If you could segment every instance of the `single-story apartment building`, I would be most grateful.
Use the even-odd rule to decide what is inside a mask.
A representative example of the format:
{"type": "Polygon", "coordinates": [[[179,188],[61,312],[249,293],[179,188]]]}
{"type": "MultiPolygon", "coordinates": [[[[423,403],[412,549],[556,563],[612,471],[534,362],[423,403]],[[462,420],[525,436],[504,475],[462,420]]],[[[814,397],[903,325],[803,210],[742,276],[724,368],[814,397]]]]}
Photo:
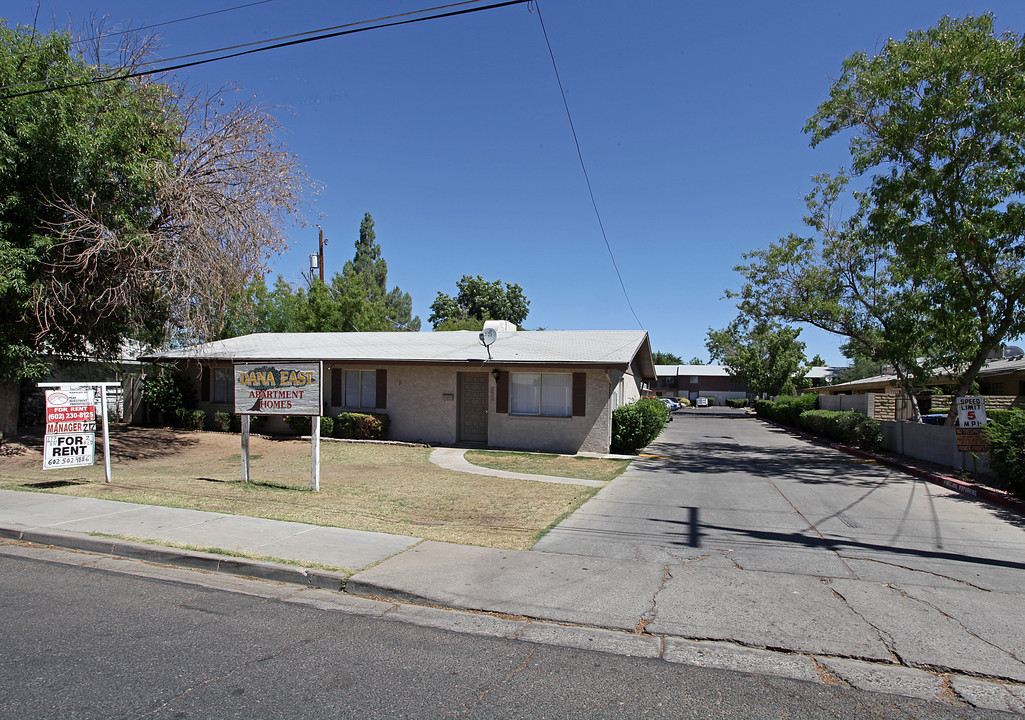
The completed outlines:
{"type": "MultiPolygon", "coordinates": [[[[151,354],[141,360],[173,364],[193,379],[199,389],[199,408],[210,412],[235,410],[233,365],[237,363],[322,361],[322,415],[335,416],[343,412],[387,413],[390,420],[389,439],[444,445],[462,445],[565,453],[610,451],[613,409],[639,399],[644,382],[655,379],[655,371],[646,331],[514,331],[497,331],[491,344],[485,347],[480,333],[468,331],[430,332],[259,333],[151,354]]],[[[285,429],[281,419],[273,416],[267,432],[285,429]]]]}
{"type": "MultiPolygon", "coordinates": [[[[716,404],[721,405],[728,399],[752,397],[747,384],[732,377],[727,366],[711,364],[707,365],[655,365],[657,380],[648,387],[649,392],[656,396],[676,397],[686,399],[693,403],[700,397],[710,397],[715,399],[716,404]]],[[[827,381],[839,369],[830,367],[811,367],[805,377],[814,385],[827,381]]]]}
{"type": "MultiPolygon", "coordinates": [[[[1016,396],[1025,395],[1025,357],[1017,354],[1007,357],[994,357],[988,360],[980,370],[977,379],[981,395],[996,396],[1016,396]]],[[[900,394],[902,390],[896,374],[890,373],[833,385],[812,388],[804,392],[816,392],[826,395],[863,394],[867,393],[890,394],[900,394]]],[[[923,390],[931,388],[945,388],[955,381],[947,371],[939,370],[929,381],[923,390]]]]}

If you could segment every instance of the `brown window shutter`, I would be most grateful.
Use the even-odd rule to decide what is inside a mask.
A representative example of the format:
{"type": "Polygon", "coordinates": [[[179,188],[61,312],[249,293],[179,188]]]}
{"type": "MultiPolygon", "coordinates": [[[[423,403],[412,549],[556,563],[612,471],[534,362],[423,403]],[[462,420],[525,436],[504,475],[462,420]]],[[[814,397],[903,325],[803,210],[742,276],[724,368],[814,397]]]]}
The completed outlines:
{"type": "Polygon", "coordinates": [[[376,407],[382,409],[387,408],[387,370],[383,369],[376,370],[376,407]]]}
{"type": "Polygon", "coordinates": [[[212,368],[205,366],[201,366],[200,383],[200,399],[204,402],[209,402],[211,395],[211,386],[213,373],[212,368]]]}
{"type": "Polygon", "coordinates": [[[582,372],[573,372],[572,391],[572,415],[576,417],[586,415],[586,373],[582,372]]]}
{"type": "Polygon", "coordinates": [[[331,368],[331,405],[335,407],[342,407],[342,388],[343,390],[342,371],[340,368],[331,368]]]}
{"type": "Polygon", "coordinates": [[[496,399],[496,413],[508,414],[509,410],[509,373],[506,371],[500,371],[496,384],[497,388],[496,399]]]}

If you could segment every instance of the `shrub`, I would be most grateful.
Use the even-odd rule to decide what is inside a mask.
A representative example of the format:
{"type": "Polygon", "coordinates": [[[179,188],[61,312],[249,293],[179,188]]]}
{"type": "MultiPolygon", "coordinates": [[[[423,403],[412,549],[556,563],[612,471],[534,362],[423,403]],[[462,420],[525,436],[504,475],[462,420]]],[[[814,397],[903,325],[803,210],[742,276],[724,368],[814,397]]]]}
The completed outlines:
{"type": "Polygon", "coordinates": [[[334,420],[333,435],[338,438],[355,439],[383,440],[387,438],[390,425],[390,417],[383,413],[341,413],[334,420]]]}
{"type": "Polygon", "coordinates": [[[198,410],[179,408],[173,411],[173,424],[176,428],[188,430],[200,430],[204,428],[206,417],[206,412],[202,410],[198,410]]]}
{"type": "Polygon", "coordinates": [[[159,375],[150,375],[143,380],[142,391],[142,397],[150,411],[150,416],[154,424],[176,422],[176,411],[183,408],[184,399],[173,373],[164,373],[159,375]]]}
{"type": "Polygon", "coordinates": [[[985,426],[985,433],[991,444],[989,465],[1003,486],[1012,491],[1018,493],[1025,491],[1025,412],[1015,409],[998,416],[1000,420],[995,417],[985,426]]]}
{"type": "Polygon", "coordinates": [[[816,409],[818,404],[818,394],[811,393],[799,396],[780,397],[774,401],[756,400],[755,407],[759,415],[779,423],[798,428],[799,416],[804,412],[816,409]]]}
{"type": "Polygon", "coordinates": [[[689,399],[685,398],[677,398],[677,401],[684,407],[690,407],[691,404],[689,399]]]}
{"type": "Polygon", "coordinates": [[[634,454],[654,440],[664,428],[668,420],[669,414],[667,406],[659,400],[650,398],[641,398],[637,402],[617,408],[613,413],[611,451],[618,454],[634,454]]]}
{"type": "Polygon", "coordinates": [[[707,406],[710,407],[714,406],[716,401],[714,396],[709,396],[706,398],[707,402],[707,406]]]}
{"type": "Polygon", "coordinates": [[[310,435],[312,427],[311,417],[302,415],[291,415],[283,417],[285,422],[295,435],[310,435]]]}
{"type": "Polygon", "coordinates": [[[221,432],[229,432],[232,428],[232,421],[233,417],[230,413],[223,411],[215,411],[211,419],[211,427],[214,431],[221,432]]]}
{"type": "Polygon", "coordinates": [[[802,413],[798,419],[798,426],[810,433],[850,446],[854,446],[867,450],[874,450],[881,446],[882,442],[881,426],[878,420],[873,419],[855,411],[846,411],[810,410],[802,413]]]}
{"type": "Polygon", "coordinates": [[[1006,409],[999,408],[991,409],[987,408],[986,412],[988,421],[991,423],[997,423],[1006,424],[1013,418],[1016,413],[1019,413],[1023,411],[1014,408],[1006,409]]]}
{"type": "Polygon", "coordinates": [[[335,422],[333,418],[326,416],[320,416],[320,431],[321,437],[332,437],[335,422]]]}
{"type": "Polygon", "coordinates": [[[748,407],[749,403],[748,398],[727,398],[725,402],[727,406],[736,409],[748,407]]]}

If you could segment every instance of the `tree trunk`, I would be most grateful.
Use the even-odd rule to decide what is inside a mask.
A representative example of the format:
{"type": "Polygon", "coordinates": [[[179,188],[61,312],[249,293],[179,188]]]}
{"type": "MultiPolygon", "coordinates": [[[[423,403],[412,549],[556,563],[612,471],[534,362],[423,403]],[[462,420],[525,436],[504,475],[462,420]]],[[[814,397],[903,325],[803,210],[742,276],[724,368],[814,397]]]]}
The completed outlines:
{"type": "Polygon", "coordinates": [[[20,405],[20,382],[15,379],[0,380],[0,441],[16,437],[17,433],[20,405]]]}
{"type": "Polygon", "coordinates": [[[895,369],[902,389],[907,397],[911,407],[912,415],[911,422],[921,423],[922,421],[920,410],[917,399],[913,391],[910,380],[898,365],[895,369]]]}

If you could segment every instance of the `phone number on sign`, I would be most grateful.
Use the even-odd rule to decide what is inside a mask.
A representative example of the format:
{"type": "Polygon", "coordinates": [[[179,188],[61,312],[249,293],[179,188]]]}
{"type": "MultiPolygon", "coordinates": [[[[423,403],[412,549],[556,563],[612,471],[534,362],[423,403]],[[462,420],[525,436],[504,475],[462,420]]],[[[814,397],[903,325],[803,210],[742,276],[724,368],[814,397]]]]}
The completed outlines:
{"type": "Polygon", "coordinates": [[[69,456],[67,457],[51,457],[46,459],[45,464],[45,468],[50,468],[66,466],[86,466],[94,464],[92,456],[69,456]]]}

